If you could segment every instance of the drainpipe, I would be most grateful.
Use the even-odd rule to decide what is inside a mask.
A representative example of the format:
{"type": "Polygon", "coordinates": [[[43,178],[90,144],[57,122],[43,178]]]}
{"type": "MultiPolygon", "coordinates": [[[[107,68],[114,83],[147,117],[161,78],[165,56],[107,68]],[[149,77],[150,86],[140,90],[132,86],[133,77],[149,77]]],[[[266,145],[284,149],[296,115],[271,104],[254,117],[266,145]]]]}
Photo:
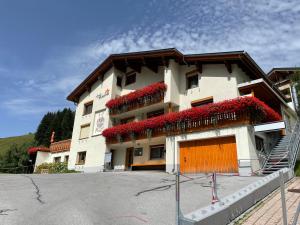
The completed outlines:
{"type": "Polygon", "coordinates": [[[296,89],[295,84],[292,84],[291,88],[291,92],[294,105],[295,109],[297,113],[298,114],[299,114],[298,109],[299,111],[299,104],[298,100],[297,93],[296,89]]]}

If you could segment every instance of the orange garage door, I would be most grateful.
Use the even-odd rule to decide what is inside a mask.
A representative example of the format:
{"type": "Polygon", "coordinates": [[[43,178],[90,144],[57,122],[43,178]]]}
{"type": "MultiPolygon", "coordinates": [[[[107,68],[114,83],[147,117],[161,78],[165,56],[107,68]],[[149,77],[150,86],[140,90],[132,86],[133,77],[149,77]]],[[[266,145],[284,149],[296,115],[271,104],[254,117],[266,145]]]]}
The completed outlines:
{"type": "Polygon", "coordinates": [[[238,164],[235,137],[223,137],[221,138],[207,139],[203,140],[189,141],[180,143],[180,169],[182,173],[194,173],[209,172],[232,173],[238,173],[238,164]]]}

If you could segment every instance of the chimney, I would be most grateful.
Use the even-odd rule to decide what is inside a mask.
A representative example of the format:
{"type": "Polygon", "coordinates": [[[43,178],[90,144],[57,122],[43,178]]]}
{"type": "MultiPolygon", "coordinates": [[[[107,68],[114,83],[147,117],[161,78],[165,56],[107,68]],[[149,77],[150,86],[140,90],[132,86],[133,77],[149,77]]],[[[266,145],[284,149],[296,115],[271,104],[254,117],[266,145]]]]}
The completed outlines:
{"type": "Polygon", "coordinates": [[[55,131],[52,131],[50,142],[51,143],[55,142],[54,141],[55,131]]]}

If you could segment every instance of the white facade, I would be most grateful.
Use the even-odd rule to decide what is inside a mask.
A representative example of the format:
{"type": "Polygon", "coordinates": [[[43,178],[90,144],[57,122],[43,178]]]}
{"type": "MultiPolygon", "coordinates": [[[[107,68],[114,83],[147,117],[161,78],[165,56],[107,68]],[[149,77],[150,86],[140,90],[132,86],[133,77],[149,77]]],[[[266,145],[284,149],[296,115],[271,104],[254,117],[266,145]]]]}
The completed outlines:
{"type": "MultiPolygon", "coordinates": [[[[253,126],[240,126],[192,133],[188,134],[169,137],[164,136],[130,142],[107,145],[104,137],[100,134],[101,130],[105,129],[112,126],[112,121],[134,116],[136,121],[146,119],[147,112],[163,108],[166,114],[171,109],[174,111],[180,111],[191,107],[191,102],[209,97],[212,97],[214,102],[235,98],[241,96],[238,88],[238,84],[244,83],[252,80],[237,64],[231,64],[232,72],[230,73],[224,64],[215,64],[211,63],[202,65],[202,73],[198,72],[199,86],[186,90],[186,73],[196,70],[196,66],[192,65],[181,65],[170,58],[168,66],[160,66],[157,73],[153,72],[145,66],[143,66],[140,73],[136,72],[136,82],[126,86],[123,78],[122,88],[117,86],[117,77],[119,76],[124,78],[125,74],[117,69],[113,66],[105,73],[103,79],[100,79],[93,84],[90,89],[86,91],[81,95],[77,104],[68,167],[71,169],[88,172],[94,172],[103,171],[105,154],[113,149],[114,153],[112,162],[114,170],[122,170],[126,169],[125,161],[126,159],[126,147],[143,148],[143,156],[133,156],[133,164],[141,164],[150,165],[156,161],[150,160],[150,153],[149,146],[164,144],[166,149],[165,158],[166,172],[174,172],[178,163],[178,147],[180,142],[188,140],[204,139],[214,137],[235,136],[236,140],[238,158],[240,167],[238,172],[249,175],[260,168],[256,149],[254,129],[253,126]],[[107,101],[118,96],[124,95],[153,83],[162,81],[167,85],[167,89],[163,103],[158,103],[147,107],[113,116],[109,115],[109,111],[105,105],[107,101]],[[95,125],[95,116],[99,111],[102,115],[100,132],[94,135],[95,125]],[[81,126],[90,125],[88,137],[80,138],[81,126]],[[84,110],[85,104],[92,101],[93,103],[92,112],[84,116],[84,110]],[[85,160],[84,164],[78,162],[79,152],[86,152],[85,160]]],[[[290,120],[292,124],[294,122],[292,113],[290,120]]],[[[42,160],[42,153],[37,160],[42,160]]],[[[132,70],[127,66],[127,72],[132,70]]],[[[291,114],[289,109],[284,111],[291,114]]]]}

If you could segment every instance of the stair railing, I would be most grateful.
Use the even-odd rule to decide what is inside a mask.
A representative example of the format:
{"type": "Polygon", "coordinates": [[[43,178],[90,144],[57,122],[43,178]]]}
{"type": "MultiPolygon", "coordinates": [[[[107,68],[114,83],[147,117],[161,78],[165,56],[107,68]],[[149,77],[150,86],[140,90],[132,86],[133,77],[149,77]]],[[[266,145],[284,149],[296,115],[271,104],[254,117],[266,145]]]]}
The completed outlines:
{"type": "Polygon", "coordinates": [[[289,141],[288,148],[289,166],[289,167],[293,169],[295,166],[300,146],[300,123],[298,120],[294,128],[289,141]]]}

